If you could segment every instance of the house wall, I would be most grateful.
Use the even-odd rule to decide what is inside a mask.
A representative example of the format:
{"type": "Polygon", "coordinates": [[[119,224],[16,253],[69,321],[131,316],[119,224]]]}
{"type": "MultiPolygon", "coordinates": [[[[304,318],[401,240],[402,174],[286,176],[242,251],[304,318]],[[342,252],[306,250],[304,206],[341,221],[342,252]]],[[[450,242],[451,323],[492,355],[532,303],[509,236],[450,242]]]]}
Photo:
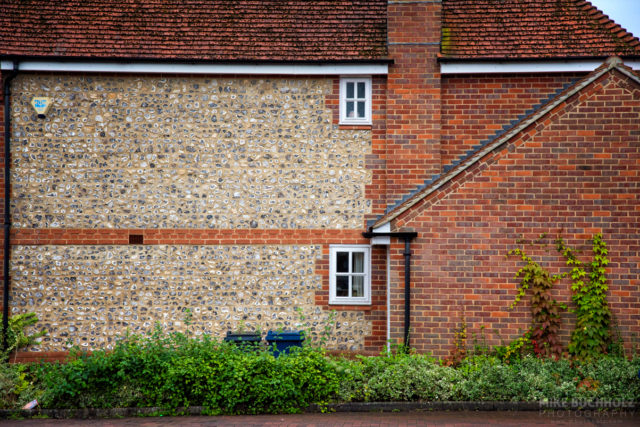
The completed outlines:
{"type": "MultiPolygon", "coordinates": [[[[505,257],[510,248],[523,247],[553,272],[566,271],[564,259],[554,251],[553,240],[559,234],[573,247],[583,250],[582,258],[589,261],[591,253],[591,237],[601,232],[609,248],[607,274],[609,289],[608,300],[615,319],[615,333],[619,333],[628,350],[637,345],[640,333],[640,208],[637,201],[640,190],[640,133],[637,126],[640,113],[640,86],[613,70],[556,108],[503,147],[487,155],[466,171],[401,215],[393,224],[394,229],[413,228],[420,233],[412,245],[412,290],[411,345],[422,352],[431,352],[440,357],[446,356],[454,345],[454,331],[466,321],[470,345],[473,333],[483,332],[489,345],[497,345],[512,340],[527,330],[530,323],[530,313],[526,301],[512,311],[508,308],[515,299],[518,280],[513,277],[522,264],[517,259],[505,257]],[[518,239],[534,240],[548,232],[547,251],[520,244],[518,239]]],[[[402,336],[403,297],[401,284],[393,288],[392,335],[399,341],[402,336]]],[[[392,283],[403,284],[401,247],[394,245],[391,263],[394,273],[392,283]]],[[[570,303],[570,284],[565,280],[555,286],[555,295],[559,301],[570,303]]],[[[564,314],[562,332],[565,342],[573,325],[570,314],[564,314]]]]}
{"type": "MultiPolygon", "coordinates": [[[[111,346],[116,335],[128,329],[136,333],[151,328],[158,321],[166,330],[185,330],[184,309],[193,311],[192,331],[219,336],[239,327],[269,329],[309,326],[315,336],[325,329],[331,308],[319,296],[328,289],[328,277],[323,267],[328,261],[328,245],[335,243],[367,243],[360,233],[372,204],[364,195],[371,184],[372,127],[340,127],[335,120],[337,78],[288,78],[200,77],[21,74],[13,81],[12,114],[12,206],[13,228],[11,313],[35,311],[50,334],[36,350],[48,351],[65,350],[71,343],[90,348],[111,346]],[[35,96],[53,97],[55,103],[45,119],[38,119],[28,103],[35,96]]],[[[348,350],[363,350],[382,343],[378,306],[364,308],[338,307],[327,347],[348,350]]]]}
{"type": "Polygon", "coordinates": [[[536,106],[546,102],[549,98],[554,96],[566,86],[584,77],[584,73],[559,73],[555,74],[531,74],[442,76],[442,135],[441,158],[443,166],[451,163],[479,144],[491,139],[506,126],[511,127],[511,122],[518,119],[536,106]]]}

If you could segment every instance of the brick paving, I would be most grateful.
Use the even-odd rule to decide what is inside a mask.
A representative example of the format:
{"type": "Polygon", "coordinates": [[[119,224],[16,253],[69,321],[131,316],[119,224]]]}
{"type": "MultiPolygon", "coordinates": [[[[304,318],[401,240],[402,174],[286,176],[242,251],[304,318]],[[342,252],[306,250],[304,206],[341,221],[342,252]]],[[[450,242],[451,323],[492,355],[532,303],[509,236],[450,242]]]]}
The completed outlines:
{"type": "Polygon", "coordinates": [[[243,416],[210,416],[125,418],[119,419],[64,420],[44,419],[12,420],[1,421],[0,425],[14,425],[20,427],[45,427],[49,426],[60,427],[135,427],[188,426],[245,427],[257,426],[280,427],[342,426],[340,427],[373,426],[379,427],[392,426],[539,426],[545,425],[564,426],[640,426],[640,413],[632,410],[614,412],[580,411],[559,411],[543,413],[537,412],[439,412],[347,413],[243,416]]]}

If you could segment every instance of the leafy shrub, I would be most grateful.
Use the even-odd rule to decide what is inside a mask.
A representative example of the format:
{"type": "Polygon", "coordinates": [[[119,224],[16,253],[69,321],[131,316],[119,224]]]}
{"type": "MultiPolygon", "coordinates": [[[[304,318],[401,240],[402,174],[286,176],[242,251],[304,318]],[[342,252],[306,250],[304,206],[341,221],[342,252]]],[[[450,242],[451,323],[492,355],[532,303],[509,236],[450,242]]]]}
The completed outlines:
{"type": "Polygon", "coordinates": [[[534,402],[549,399],[562,400],[583,399],[614,399],[637,402],[640,398],[640,382],[637,378],[640,360],[609,357],[590,362],[573,362],[567,359],[541,359],[529,355],[506,362],[497,357],[483,355],[464,358],[457,367],[442,366],[429,357],[417,355],[399,355],[387,358],[360,358],[354,361],[341,360],[335,363],[348,380],[342,384],[337,396],[340,400],[363,401],[414,401],[418,400],[439,401],[495,401],[534,402]]]}
{"type": "Polygon", "coordinates": [[[604,357],[592,361],[588,363],[582,363],[576,366],[576,369],[582,378],[590,380],[590,385],[584,393],[598,399],[617,399],[625,401],[640,401],[640,380],[638,376],[640,372],[640,358],[635,358],[631,360],[618,357],[604,357]]]}
{"type": "Polygon", "coordinates": [[[37,339],[47,334],[47,330],[45,329],[32,333],[27,332],[29,328],[34,326],[39,320],[35,313],[31,312],[16,315],[9,317],[7,331],[3,331],[3,325],[0,323],[0,342],[4,343],[6,332],[6,347],[0,353],[0,359],[5,360],[11,352],[27,347],[35,343],[37,339]]]}
{"type": "Polygon", "coordinates": [[[459,376],[456,369],[441,366],[433,359],[421,355],[399,354],[394,357],[369,359],[365,374],[368,379],[367,390],[367,399],[373,401],[449,400],[453,398],[454,390],[453,386],[459,376]]]}
{"type": "Polygon", "coordinates": [[[207,413],[214,414],[298,412],[310,404],[325,402],[337,392],[341,380],[329,359],[325,358],[322,352],[308,348],[277,358],[263,350],[244,352],[229,343],[218,342],[209,338],[189,339],[181,334],[163,335],[158,331],[150,338],[133,336],[121,341],[110,354],[98,350],[91,355],[81,353],[65,364],[54,364],[47,371],[44,379],[47,390],[42,399],[45,406],[62,408],[81,407],[159,406],[170,412],[181,406],[204,406],[207,413]]]}
{"type": "Polygon", "coordinates": [[[18,408],[31,401],[38,398],[42,392],[39,388],[37,378],[32,370],[29,366],[21,364],[16,364],[0,363],[0,408],[4,408],[13,409],[18,408]]]}

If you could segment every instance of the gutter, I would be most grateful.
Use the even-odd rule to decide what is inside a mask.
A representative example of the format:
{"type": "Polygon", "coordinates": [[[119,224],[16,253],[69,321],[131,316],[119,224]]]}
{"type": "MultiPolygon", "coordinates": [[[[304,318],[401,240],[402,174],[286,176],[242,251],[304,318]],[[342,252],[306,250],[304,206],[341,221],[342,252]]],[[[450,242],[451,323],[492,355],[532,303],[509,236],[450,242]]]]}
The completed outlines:
{"type": "MultiPolygon", "coordinates": [[[[410,259],[411,255],[410,244],[413,239],[417,237],[417,232],[362,232],[363,237],[370,239],[376,237],[395,237],[404,240],[405,246],[403,254],[405,261],[404,290],[405,301],[404,314],[404,350],[408,351],[410,343],[410,325],[411,293],[410,289],[411,277],[411,263],[410,259]]],[[[387,318],[390,314],[390,310],[387,311],[387,318]]],[[[391,265],[387,265],[388,271],[391,265]]]]}
{"type": "Polygon", "coordinates": [[[7,337],[9,310],[9,300],[10,278],[9,274],[10,256],[10,234],[11,228],[10,205],[10,149],[11,125],[10,120],[11,116],[10,111],[11,81],[15,78],[18,73],[18,62],[13,62],[11,71],[3,80],[4,118],[4,197],[4,242],[3,273],[4,277],[3,288],[3,307],[2,330],[3,332],[2,347],[4,351],[8,348],[7,337]]]}

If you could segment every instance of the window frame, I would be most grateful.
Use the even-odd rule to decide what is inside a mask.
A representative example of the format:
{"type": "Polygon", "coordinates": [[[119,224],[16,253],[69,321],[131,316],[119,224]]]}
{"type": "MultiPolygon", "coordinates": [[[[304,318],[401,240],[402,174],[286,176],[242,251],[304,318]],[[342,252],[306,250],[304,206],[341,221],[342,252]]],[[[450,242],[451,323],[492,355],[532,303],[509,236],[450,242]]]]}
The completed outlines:
{"type": "MultiPolygon", "coordinates": [[[[371,305],[371,245],[337,245],[330,245],[329,292],[329,304],[334,305],[371,305]],[[364,253],[363,292],[363,297],[337,297],[336,280],[338,274],[337,270],[337,252],[349,252],[350,256],[349,269],[351,269],[351,253],[358,252],[364,253]]],[[[353,278],[353,272],[346,273],[353,278]]]]}
{"type": "MultiPolygon", "coordinates": [[[[338,123],[348,125],[372,125],[372,80],[371,76],[349,76],[340,78],[340,85],[339,96],[340,100],[339,104],[340,108],[340,119],[338,123]],[[365,103],[365,114],[363,118],[355,117],[347,117],[346,104],[348,100],[346,97],[347,93],[347,83],[354,83],[354,98],[348,98],[354,100],[354,102],[362,98],[357,98],[357,83],[361,82],[365,82],[365,98],[363,99],[365,103]]],[[[357,111],[357,106],[354,105],[354,111],[357,111]]]]}

